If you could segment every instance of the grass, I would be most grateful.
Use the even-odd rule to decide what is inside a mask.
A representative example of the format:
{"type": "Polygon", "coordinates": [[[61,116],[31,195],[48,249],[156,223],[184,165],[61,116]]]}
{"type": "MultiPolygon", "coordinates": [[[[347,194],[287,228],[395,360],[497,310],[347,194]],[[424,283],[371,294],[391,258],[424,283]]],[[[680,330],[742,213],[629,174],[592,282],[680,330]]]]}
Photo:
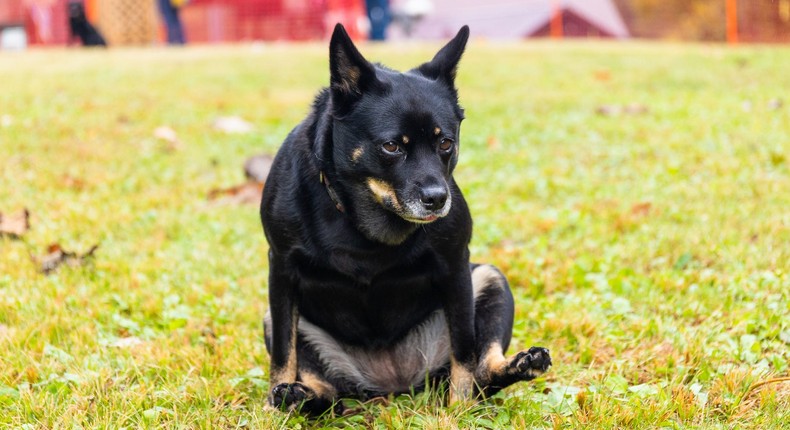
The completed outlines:
{"type": "MultiPolygon", "coordinates": [[[[555,366],[543,380],[515,386],[485,404],[448,408],[440,405],[434,392],[363,405],[357,416],[312,420],[264,411],[268,363],[260,324],[266,302],[267,250],[255,206],[210,204],[205,197],[211,189],[240,183],[244,158],[259,152],[273,153],[291,128],[304,116],[314,92],[329,79],[324,44],[106,51],[49,50],[0,54],[0,117],[0,212],[30,209],[32,228],[21,240],[0,237],[0,428],[158,428],[302,428],[353,425],[372,428],[625,428],[782,428],[790,421],[790,383],[786,379],[790,354],[790,108],[786,88],[790,65],[789,48],[594,42],[501,44],[472,43],[462,63],[458,83],[466,111],[460,163],[456,173],[476,220],[472,259],[498,264],[511,280],[518,305],[512,350],[539,344],[551,348],[555,366]],[[47,277],[29,255],[42,256],[53,242],[80,253],[99,243],[94,259],[82,267],[64,267],[47,277]],[[211,129],[211,122],[221,115],[239,115],[257,126],[249,135],[227,135],[211,129]],[[153,137],[159,125],[175,129],[180,142],[174,146],[153,137]]],[[[363,46],[366,56],[404,70],[429,58],[437,46],[363,46]]]]}

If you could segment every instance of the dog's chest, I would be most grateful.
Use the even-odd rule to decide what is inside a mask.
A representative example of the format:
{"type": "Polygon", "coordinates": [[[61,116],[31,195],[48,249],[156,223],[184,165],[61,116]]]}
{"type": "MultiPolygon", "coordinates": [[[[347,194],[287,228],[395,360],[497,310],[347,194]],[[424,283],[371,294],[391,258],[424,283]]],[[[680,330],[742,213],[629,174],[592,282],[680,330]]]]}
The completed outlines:
{"type": "Polygon", "coordinates": [[[404,336],[409,330],[422,321],[432,312],[439,308],[439,298],[431,282],[430,272],[424,263],[414,262],[409,265],[395,265],[384,270],[374,270],[365,259],[360,259],[367,265],[356,265],[345,256],[335,257],[327,256],[326,261],[337,265],[333,266],[312,264],[299,270],[299,312],[317,325],[339,339],[350,344],[369,346],[387,345],[404,336]]]}

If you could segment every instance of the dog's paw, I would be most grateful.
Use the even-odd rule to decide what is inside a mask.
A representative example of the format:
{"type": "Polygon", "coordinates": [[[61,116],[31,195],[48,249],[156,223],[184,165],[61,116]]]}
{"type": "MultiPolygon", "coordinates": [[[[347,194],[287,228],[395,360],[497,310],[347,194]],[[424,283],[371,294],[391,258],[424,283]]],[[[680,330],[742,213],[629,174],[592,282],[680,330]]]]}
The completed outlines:
{"type": "Polygon", "coordinates": [[[552,364],[551,358],[548,349],[540,347],[532,347],[528,350],[519,352],[514,358],[510,364],[510,371],[520,376],[524,380],[531,380],[545,373],[552,364]]]}
{"type": "Polygon", "coordinates": [[[313,390],[297,382],[293,383],[283,383],[276,386],[271,390],[268,401],[271,406],[282,411],[295,411],[300,409],[301,405],[315,397],[313,390]]]}

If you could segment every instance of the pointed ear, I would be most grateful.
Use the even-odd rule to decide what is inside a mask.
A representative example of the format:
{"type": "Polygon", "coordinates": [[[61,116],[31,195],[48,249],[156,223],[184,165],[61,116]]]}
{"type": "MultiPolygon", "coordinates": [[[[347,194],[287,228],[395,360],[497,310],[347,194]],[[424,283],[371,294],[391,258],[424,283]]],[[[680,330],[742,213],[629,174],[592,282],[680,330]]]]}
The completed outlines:
{"type": "Polygon", "coordinates": [[[453,88],[458,64],[465,49],[469,36],[469,27],[465,24],[453,39],[446,44],[435,56],[431,61],[423,64],[416,69],[420,74],[431,79],[437,80],[441,79],[453,88]]]}
{"type": "Polygon", "coordinates": [[[330,85],[333,102],[336,108],[347,109],[365,92],[379,85],[376,75],[374,66],[362,56],[354,45],[342,24],[337,24],[330,40],[330,85]]]}

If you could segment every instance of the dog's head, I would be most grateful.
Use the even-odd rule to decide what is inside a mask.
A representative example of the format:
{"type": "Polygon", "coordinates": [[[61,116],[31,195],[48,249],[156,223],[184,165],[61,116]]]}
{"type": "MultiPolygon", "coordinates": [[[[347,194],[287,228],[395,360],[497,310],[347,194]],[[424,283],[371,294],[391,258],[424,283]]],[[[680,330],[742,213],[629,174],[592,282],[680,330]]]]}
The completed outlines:
{"type": "Polygon", "coordinates": [[[377,216],[376,211],[387,211],[413,226],[432,222],[449,214],[452,206],[450,187],[452,173],[458,159],[460,138],[460,126],[464,113],[459,105],[454,81],[457,67],[469,36],[468,27],[464,26],[452,40],[438,52],[432,60],[404,73],[397,72],[369,62],[359,53],[342,26],[335,28],[330,44],[332,135],[331,155],[335,175],[363,217],[377,216]]]}

